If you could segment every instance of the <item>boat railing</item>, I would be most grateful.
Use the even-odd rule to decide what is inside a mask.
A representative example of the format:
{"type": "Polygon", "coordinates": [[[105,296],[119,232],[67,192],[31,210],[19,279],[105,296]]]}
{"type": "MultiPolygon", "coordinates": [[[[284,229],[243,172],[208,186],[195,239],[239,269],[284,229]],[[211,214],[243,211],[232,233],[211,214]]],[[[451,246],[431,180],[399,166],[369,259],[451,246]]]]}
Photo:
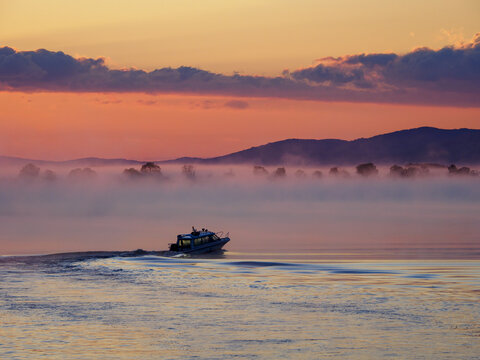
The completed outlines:
{"type": "Polygon", "coordinates": [[[229,237],[229,232],[225,233],[223,231],[219,231],[215,233],[219,238],[222,238],[229,237]]]}

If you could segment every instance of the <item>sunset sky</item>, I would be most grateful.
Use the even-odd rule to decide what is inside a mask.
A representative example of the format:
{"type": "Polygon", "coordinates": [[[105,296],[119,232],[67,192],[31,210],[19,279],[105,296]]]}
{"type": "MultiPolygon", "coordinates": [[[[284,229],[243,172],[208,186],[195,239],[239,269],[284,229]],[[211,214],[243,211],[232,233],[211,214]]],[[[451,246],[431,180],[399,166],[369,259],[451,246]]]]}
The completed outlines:
{"type": "Polygon", "coordinates": [[[480,128],[480,1],[363,1],[196,1],[192,0],[138,1],[4,1],[0,1],[0,155],[59,160],[91,156],[158,160],[184,156],[214,156],[285,138],[333,138],[353,139],[401,129],[427,125],[445,128],[480,128]]]}

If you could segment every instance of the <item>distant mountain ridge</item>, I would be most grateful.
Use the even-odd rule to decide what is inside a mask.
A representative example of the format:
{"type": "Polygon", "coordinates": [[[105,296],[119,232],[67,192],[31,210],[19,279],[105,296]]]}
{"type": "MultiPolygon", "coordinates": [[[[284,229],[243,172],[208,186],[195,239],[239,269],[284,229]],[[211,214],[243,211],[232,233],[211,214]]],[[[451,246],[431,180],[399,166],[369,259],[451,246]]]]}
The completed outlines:
{"type": "MultiPolygon", "coordinates": [[[[429,163],[435,163],[448,164],[452,163],[469,164],[480,164],[480,130],[474,129],[454,129],[450,130],[431,127],[420,127],[412,129],[398,131],[375,136],[368,138],[361,138],[354,140],[325,139],[321,140],[307,139],[288,139],[271,143],[216,157],[206,158],[185,157],[166,161],[160,161],[156,163],[203,164],[243,164],[272,165],[354,165],[364,162],[373,162],[377,164],[429,163]]],[[[53,161],[33,160],[0,156],[0,164],[20,165],[31,162],[40,165],[90,166],[94,167],[119,165],[126,166],[135,166],[143,163],[142,161],[122,159],[85,158],[65,161],[53,161]]]]}
{"type": "Polygon", "coordinates": [[[423,162],[448,164],[452,163],[475,164],[480,163],[480,130],[474,129],[454,129],[450,130],[431,127],[422,127],[388,133],[367,138],[361,138],[350,141],[335,139],[314,140],[310,139],[288,139],[259,146],[222,156],[205,159],[193,158],[181,158],[170,162],[211,164],[247,164],[270,165],[353,165],[365,162],[372,162],[380,164],[407,163],[412,162],[419,163],[423,162]]]}
{"type": "Polygon", "coordinates": [[[107,166],[124,165],[136,165],[144,163],[136,160],[131,160],[118,158],[114,159],[108,159],[93,157],[82,158],[70,160],[60,161],[39,160],[33,159],[28,159],[16,157],[4,156],[0,156],[0,165],[4,165],[18,166],[27,164],[32,163],[41,166],[41,165],[46,166],[50,165],[61,166],[93,167],[107,166]]]}

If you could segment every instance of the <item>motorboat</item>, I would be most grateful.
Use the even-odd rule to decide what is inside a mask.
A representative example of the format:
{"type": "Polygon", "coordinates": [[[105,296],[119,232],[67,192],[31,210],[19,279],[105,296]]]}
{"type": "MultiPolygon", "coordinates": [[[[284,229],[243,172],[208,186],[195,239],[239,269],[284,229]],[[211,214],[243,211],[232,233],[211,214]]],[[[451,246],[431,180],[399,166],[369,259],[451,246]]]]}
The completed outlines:
{"type": "Polygon", "coordinates": [[[188,234],[178,234],[176,243],[169,244],[169,251],[171,252],[189,254],[198,254],[221,251],[223,246],[230,241],[229,233],[225,234],[222,232],[212,232],[205,228],[198,230],[194,227],[192,227],[192,232],[188,234]]]}

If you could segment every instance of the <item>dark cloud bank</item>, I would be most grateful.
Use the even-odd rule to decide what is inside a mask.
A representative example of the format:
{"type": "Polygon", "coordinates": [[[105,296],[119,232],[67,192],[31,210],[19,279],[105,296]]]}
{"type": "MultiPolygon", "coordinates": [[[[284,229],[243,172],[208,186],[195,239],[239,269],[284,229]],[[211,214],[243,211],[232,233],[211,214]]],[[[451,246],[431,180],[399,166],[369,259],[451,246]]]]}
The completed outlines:
{"type": "MultiPolygon", "coordinates": [[[[273,77],[219,74],[191,67],[163,68],[149,72],[133,69],[116,70],[108,68],[103,59],[75,58],[61,52],[53,52],[42,49],[34,51],[17,51],[9,47],[0,47],[0,90],[15,91],[124,92],[144,92],[151,93],[174,92],[197,94],[214,94],[232,96],[269,97],[331,101],[374,102],[464,106],[480,107],[480,33],[469,43],[458,46],[450,46],[437,50],[421,48],[405,54],[364,54],[322,59],[314,66],[292,71],[286,70],[281,76],[273,77]]],[[[244,108],[244,103],[232,102],[226,106],[244,108]]]]}

